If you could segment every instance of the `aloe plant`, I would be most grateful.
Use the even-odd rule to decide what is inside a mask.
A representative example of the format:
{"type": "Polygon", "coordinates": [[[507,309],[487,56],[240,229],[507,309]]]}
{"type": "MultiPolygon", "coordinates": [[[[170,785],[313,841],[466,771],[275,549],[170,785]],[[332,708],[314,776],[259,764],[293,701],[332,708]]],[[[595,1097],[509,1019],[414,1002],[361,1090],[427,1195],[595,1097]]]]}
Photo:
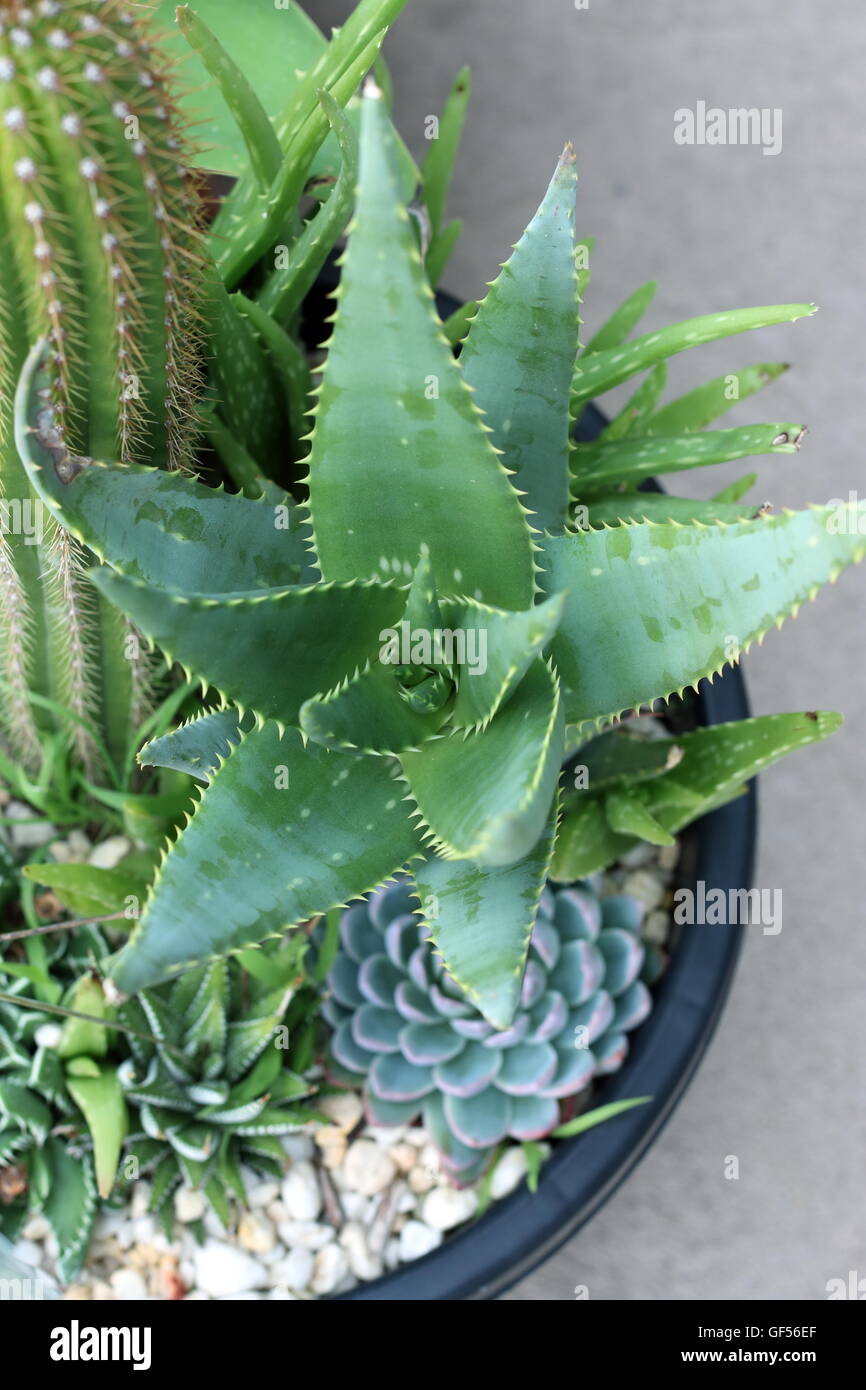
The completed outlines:
{"type": "Polygon", "coordinates": [[[113,1188],[127,1125],[126,1107],[111,1056],[108,1029],[99,1021],[111,1017],[99,980],[89,973],[91,965],[106,954],[106,944],[95,927],[85,926],[72,935],[28,939],[29,952],[15,961],[8,946],[0,964],[0,983],[5,991],[0,1002],[0,1233],[14,1240],[30,1212],[41,1212],[51,1227],[59,1247],[58,1272],[63,1280],[73,1279],[83,1264],[100,1197],[107,1198],[113,1188]],[[55,1021],[54,1007],[61,1006],[87,1018],[68,1016],[60,1027],[55,1021]]]}
{"type": "MultiPolygon", "coordinates": [[[[381,94],[370,87],[364,102],[356,205],[309,443],[308,471],[300,503],[224,495],[176,473],[78,458],[68,449],[46,393],[43,349],[35,350],[20,387],[17,409],[18,450],[47,507],[103,561],[94,584],[169,656],[223,694],[224,706],[143,750],[142,763],[185,769],[207,784],[191,822],[165,856],[139,926],[112,966],[113,985],[127,994],[346,902],[408,865],[437,948],[468,998],[497,1028],[507,1027],[516,1009],[531,928],[558,836],[557,785],[564,754],[625,713],[686,690],[721,670],[864,552],[862,537],[829,532],[824,508],[774,515],[719,501],[719,518],[629,519],[643,498],[617,489],[683,460],[680,435],[650,434],[637,450],[628,431],[656,408],[660,362],[693,343],[807,315],[811,306],[791,305],[712,316],[625,343],[647,295],[639,295],[581,350],[577,293],[586,279],[576,259],[574,156],[566,149],[538,212],[472,320],[458,361],[443,333],[402,191],[399,156],[381,94]],[[572,422],[586,400],[645,367],[654,380],[598,447],[572,444],[572,422]],[[621,507],[614,523],[592,523],[594,505],[621,507]]],[[[712,458],[793,448],[801,427],[786,424],[714,441],[712,458]]],[[[744,781],[740,750],[718,746],[712,773],[721,796],[735,793],[744,781]]],[[[762,760],[829,732],[830,720],[769,733],[762,760]]],[[[685,435],[710,408],[706,400],[679,405],[673,422],[685,435]]],[[[619,833],[638,822],[618,814],[619,833]]]]}
{"type": "Polygon", "coordinates": [[[150,1208],[170,1231],[174,1190],[182,1181],[202,1190],[227,1227],[231,1221],[230,1197],[246,1201],[242,1167],[280,1178],[286,1161],[280,1138],[316,1116],[309,1106],[298,1103],[315,1088],[288,1065],[300,1053],[297,1039],[289,1031],[290,1010],[303,980],[302,961],[305,939],[293,938],[236,960],[221,961],[187,973],[174,984],[144,992],[119,1010],[120,1021],[135,1031],[126,1034],[131,1055],[117,1071],[127,1101],[140,1125],[125,1144],[124,1169],[151,1178],[150,1208]]]}

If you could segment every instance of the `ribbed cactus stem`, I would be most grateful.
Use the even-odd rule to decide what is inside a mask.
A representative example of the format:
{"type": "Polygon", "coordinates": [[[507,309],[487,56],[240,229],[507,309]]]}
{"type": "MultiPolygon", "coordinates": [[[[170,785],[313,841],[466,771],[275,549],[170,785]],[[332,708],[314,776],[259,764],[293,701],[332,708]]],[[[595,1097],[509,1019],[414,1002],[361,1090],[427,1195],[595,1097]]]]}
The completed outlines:
{"type": "MultiPolygon", "coordinates": [[[[162,58],[155,54],[139,20],[116,0],[43,0],[36,5],[0,0],[0,234],[7,250],[0,272],[0,497],[20,505],[32,498],[12,443],[11,417],[14,386],[28,348],[43,336],[53,347],[55,417],[74,453],[180,468],[191,462],[201,329],[196,286],[201,283],[197,188],[187,166],[162,58]]],[[[7,526],[0,575],[4,596],[3,635],[4,723],[15,754],[32,762],[36,729],[43,716],[28,712],[28,688],[64,702],[76,719],[102,720],[113,753],[125,748],[147,684],[147,662],[129,654],[123,625],[99,611],[81,571],[83,556],[46,516],[40,542],[7,526]]],[[[95,746],[81,725],[72,721],[73,740],[80,758],[92,769],[95,746]]]]}

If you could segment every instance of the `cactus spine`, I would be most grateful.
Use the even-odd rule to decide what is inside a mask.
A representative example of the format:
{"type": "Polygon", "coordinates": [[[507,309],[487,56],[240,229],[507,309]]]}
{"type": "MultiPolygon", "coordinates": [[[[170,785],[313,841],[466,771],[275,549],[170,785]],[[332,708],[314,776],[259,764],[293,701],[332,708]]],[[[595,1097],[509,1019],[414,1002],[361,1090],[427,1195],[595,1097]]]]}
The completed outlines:
{"type": "Polygon", "coordinates": [[[198,280],[198,195],[187,169],[163,61],[144,36],[140,21],[116,0],[45,0],[33,5],[0,0],[0,239],[7,250],[0,265],[0,496],[3,506],[0,546],[0,677],[3,681],[2,723],[13,754],[26,764],[38,762],[39,736],[48,716],[30,700],[32,692],[50,697],[70,710],[69,732],[77,761],[92,775],[98,770],[98,748],[81,719],[97,724],[113,756],[125,750],[147,699],[147,660],[128,624],[96,595],[82,573],[83,552],[51,517],[39,512],[15,450],[12,426],[14,387],[28,349],[43,336],[52,346],[54,406],[72,452],[181,468],[190,460],[190,419],[198,385],[197,351],[200,335],[194,286],[198,280]]]}

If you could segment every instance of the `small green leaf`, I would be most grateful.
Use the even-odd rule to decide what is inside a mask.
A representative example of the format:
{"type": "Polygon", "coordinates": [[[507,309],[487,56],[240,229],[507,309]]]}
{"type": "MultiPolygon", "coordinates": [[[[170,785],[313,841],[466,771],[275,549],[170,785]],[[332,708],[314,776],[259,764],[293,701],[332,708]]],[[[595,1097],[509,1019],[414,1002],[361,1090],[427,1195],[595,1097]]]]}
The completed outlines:
{"type": "Polygon", "coordinates": [[[763,425],[667,437],[640,434],[622,439],[577,446],[572,461],[572,474],[575,491],[581,497],[622,484],[633,485],[650,476],[706,466],[753,455],[797,452],[804,430],[801,425],[789,423],[772,423],[763,425]]]}
{"type": "Polygon", "coordinates": [[[243,715],[236,709],[229,707],[196,717],[173,731],[145,744],[138,754],[138,761],[143,766],[152,766],[185,772],[205,783],[211,780],[233,747],[239,743],[243,733],[248,732],[255,722],[252,715],[243,715]]]}
{"type": "Polygon", "coordinates": [[[78,1058],[70,1062],[67,1069],[67,1081],[69,1092],[83,1114],[94,1142],[94,1156],[97,1186],[100,1196],[107,1199],[113,1187],[123,1142],[128,1131],[128,1115],[125,1101],[115,1068],[108,1066],[101,1069],[88,1058],[78,1058]],[[84,1069],[89,1062],[89,1070],[84,1069]]]}
{"type": "Polygon", "coordinates": [[[716,378],[668,403],[651,416],[641,427],[642,432],[654,435],[674,435],[687,431],[703,429],[738,403],[770,384],[789,368],[785,363],[760,363],[716,378]]]}
{"type": "Polygon", "coordinates": [[[654,299],[657,286],[655,281],[649,281],[635,291],[626,299],[589,341],[583,350],[581,362],[591,354],[616,349],[627,339],[636,325],[644,315],[654,299]]]}
{"type": "Polygon", "coordinates": [[[90,1157],[73,1157],[62,1139],[50,1137],[45,1146],[45,1154],[50,1166],[51,1184],[42,1212],[57,1240],[60,1252],[57,1262],[58,1276],[66,1283],[73,1282],[83,1265],[97,1209],[96,1190],[90,1157]]]}
{"type": "Polygon", "coordinates": [[[553,1130],[550,1137],[558,1139],[572,1138],[633,1108],[651,1102],[654,1097],[646,1096],[611,1103],[583,1113],[553,1130]]]}
{"type": "Polygon", "coordinates": [[[647,809],[639,787],[620,787],[607,792],[604,798],[605,813],[612,830],[617,834],[636,836],[652,844],[660,846],[670,846],[674,844],[674,839],[647,809]]]}
{"type": "Polygon", "coordinates": [[[121,866],[112,869],[100,868],[81,863],[39,863],[24,866],[23,872],[27,878],[52,889],[62,905],[78,918],[96,917],[121,911],[127,904],[128,897],[133,896],[143,899],[147,890],[147,881],[136,873],[121,866]]]}

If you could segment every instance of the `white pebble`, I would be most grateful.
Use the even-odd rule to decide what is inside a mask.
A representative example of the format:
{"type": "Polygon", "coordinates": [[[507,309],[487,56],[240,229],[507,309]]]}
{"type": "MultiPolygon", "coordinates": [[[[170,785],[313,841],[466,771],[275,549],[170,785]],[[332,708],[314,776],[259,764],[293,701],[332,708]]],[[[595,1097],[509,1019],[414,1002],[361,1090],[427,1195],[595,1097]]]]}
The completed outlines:
{"type": "MultiPolygon", "coordinates": [[[[360,1097],[354,1091],[348,1091],[328,1096],[317,1102],[317,1108],[331,1119],[333,1127],[345,1134],[353,1130],[363,1117],[363,1107],[360,1097]]],[[[320,1130],[316,1137],[319,1138],[320,1130]]]]}
{"type": "Polygon", "coordinates": [[[396,1167],[390,1156],[376,1143],[367,1138],[357,1139],[350,1147],[343,1164],[342,1172],[347,1188],[367,1196],[372,1196],[384,1190],[393,1180],[396,1175],[396,1167]]]}
{"type": "Polygon", "coordinates": [[[222,1241],[210,1239],[195,1250],[194,1258],[197,1288],[215,1298],[229,1297],[265,1287],[267,1283],[267,1271],[261,1263],[245,1252],[222,1241]]]}
{"type": "Polygon", "coordinates": [[[406,1174],[415,1166],[417,1154],[413,1146],[404,1142],[392,1147],[389,1152],[399,1172],[406,1174]]]}
{"type": "Polygon", "coordinates": [[[408,1175],[408,1180],[409,1186],[413,1193],[421,1195],[430,1191],[434,1185],[435,1179],[433,1174],[426,1168],[416,1166],[411,1169],[408,1175]]]}
{"type": "Polygon", "coordinates": [[[356,1192],[347,1191],[341,1195],[341,1204],[346,1217],[350,1220],[365,1221],[374,1204],[371,1200],[356,1192]]]}
{"type": "Polygon", "coordinates": [[[399,1246],[399,1255],[402,1262],[410,1262],[429,1253],[440,1245],[443,1239],[442,1233],[416,1220],[406,1221],[400,1233],[399,1246]]]}
{"type": "Polygon", "coordinates": [[[632,873],[625,879],[622,890],[627,895],[635,897],[650,910],[659,906],[665,896],[665,886],[654,873],[641,870],[632,873]]]}
{"type": "Polygon", "coordinates": [[[247,1202],[250,1209],[255,1210],[262,1209],[266,1210],[280,1198],[280,1184],[275,1181],[263,1181],[250,1185],[247,1189],[247,1202]]]}
{"type": "Polygon", "coordinates": [[[315,1261],[313,1252],[307,1248],[297,1246],[271,1267],[270,1278],[273,1286],[283,1286],[300,1293],[308,1287],[313,1277],[315,1261]]]}
{"type": "Polygon", "coordinates": [[[128,1214],[133,1220],[147,1215],[151,1194],[151,1188],[149,1183],[145,1181],[139,1181],[134,1186],[128,1214]]]}
{"type": "Polygon", "coordinates": [[[23,1237],[36,1242],[43,1242],[51,1233],[51,1227],[43,1215],[37,1213],[29,1218],[22,1231],[23,1237]]]}
{"type": "Polygon", "coordinates": [[[332,1239],[334,1233],[331,1227],[310,1221],[287,1221],[280,1224],[278,1228],[278,1233],[281,1240],[286,1247],[300,1246],[315,1251],[320,1249],[332,1239]]]}
{"type": "Polygon", "coordinates": [[[57,831],[53,825],[39,818],[37,812],[26,804],[12,799],[5,808],[5,813],[11,820],[30,821],[34,822],[29,824],[13,824],[10,828],[11,838],[14,845],[20,848],[30,848],[44,845],[56,837],[57,831]]]}
{"type": "Polygon", "coordinates": [[[477,1208],[477,1195],[473,1190],[448,1187],[439,1187],[430,1192],[424,1199],[421,1209],[421,1218],[429,1226],[438,1231],[448,1231],[468,1220],[474,1215],[477,1208]]]}
{"type": "Polygon", "coordinates": [[[273,1250],[277,1243],[275,1230],[271,1222],[261,1212],[244,1212],[238,1224],[237,1236],[238,1244],[244,1249],[254,1254],[264,1255],[273,1250]]]}
{"type": "Polygon", "coordinates": [[[289,1134],[282,1137],[282,1144],[287,1156],[296,1161],[303,1161],[310,1160],[315,1152],[312,1138],[305,1134],[289,1134]]]}
{"type": "Polygon", "coordinates": [[[371,1252],[366,1231],[358,1222],[348,1222],[342,1229],[339,1236],[339,1241],[345,1251],[352,1273],[362,1280],[372,1280],[381,1276],[383,1272],[382,1261],[371,1252]]]}
{"type": "Polygon", "coordinates": [[[174,1195],[174,1209],[177,1220],[184,1224],[200,1220],[206,1215],[207,1207],[203,1192],[185,1185],[178,1188],[174,1195]]]}
{"type": "Polygon", "coordinates": [[[91,866],[106,869],[115,868],[126,855],[130,853],[132,847],[131,843],[125,836],[115,835],[107,838],[92,849],[88,857],[88,862],[91,866]]]}
{"type": "Polygon", "coordinates": [[[315,1255],[313,1276],[310,1285],[312,1292],[323,1295],[333,1292],[349,1272],[348,1260],[343,1250],[335,1243],[328,1243],[315,1255]]]}
{"type": "Polygon", "coordinates": [[[59,1047],[63,1034],[62,1026],[52,1023],[47,1023],[40,1026],[34,1034],[34,1040],[38,1048],[53,1049],[59,1047]]]}
{"type": "Polygon", "coordinates": [[[490,1194],[495,1199],[500,1199],[512,1192],[520,1183],[528,1172],[528,1164],[522,1148],[515,1146],[508,1149],[497,1164],[493,1172],[490,1183],[490,1194]]]}
{"type": "Polygon", "coordinates": [[[288,1211],[291,1219],[299,1221],[314,1221],[322,1208],[322,1198],[315,1170],[310,1162],[304,1160],[295,1162],[283,1182],[281,1192],[282,1200],[288,1211]]]}
{"type": "Polygon", "coordinates": [[[267,1298],[272,1301],[298,1301],[297,1295],[292,1292],[287,1288],[281,1287],[275,1287],[268,1293],[267,1298]]]}
{"type": "Polygon", "coordinates": [[[110,1275],[110,1283],[115,1299],[123,1301],[142,1301],[147,1299],[148,1295],[147,1287],[143,1278],[137,1271],[129,1269],[117,1269],[110,1275]]]}
{"type": "Polygon", "coordinates": [[[43,1249],[39,1244],[29,1239],[21,1239],[15,1244],[14,1249],[15,1256],[24,1263],[32,1267],[38,1267],[43,1257],[43,1249]]]}
{"type": "Polygon", "coordinates": [[[384,1257],[384,1261],[386,1269],[391,1270],[397,1268],[400,1262],[400,1243],[399,1238],[394,1238],[389,1240],[385,1248],[384,1257]]]}

